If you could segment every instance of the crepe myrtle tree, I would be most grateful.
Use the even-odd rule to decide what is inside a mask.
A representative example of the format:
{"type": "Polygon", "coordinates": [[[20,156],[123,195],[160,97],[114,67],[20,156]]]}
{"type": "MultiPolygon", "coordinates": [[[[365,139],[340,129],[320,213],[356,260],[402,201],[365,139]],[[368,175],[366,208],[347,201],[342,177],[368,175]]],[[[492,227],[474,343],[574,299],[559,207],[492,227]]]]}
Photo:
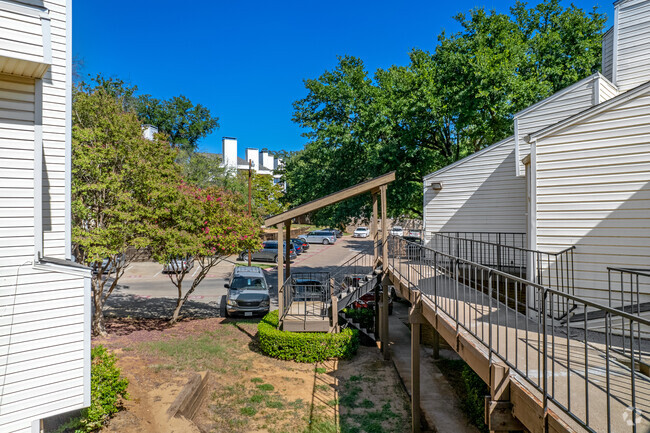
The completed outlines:
{"type": "Polygon", "coordinates": [[[202,189],[194,185],[182,182],[175,192],[165,198],[165,206],[159,206],[152,250],[154,259],[163,264],[171,263],[168,275],[177,290],[176,304],[169,324],[177,323],[181,309],[189,297],[209,273],[211,269],[227,257],[246,249],[258,249],[261,243],[261,229],[259,221],[248,216],[245,209],[235,195],[224,190],[213,187],[202,189]],[[186,291],[183,290],[184,281],[189,272],[182,264],[184,259],[193,260],[198,267],[186,291]]]}

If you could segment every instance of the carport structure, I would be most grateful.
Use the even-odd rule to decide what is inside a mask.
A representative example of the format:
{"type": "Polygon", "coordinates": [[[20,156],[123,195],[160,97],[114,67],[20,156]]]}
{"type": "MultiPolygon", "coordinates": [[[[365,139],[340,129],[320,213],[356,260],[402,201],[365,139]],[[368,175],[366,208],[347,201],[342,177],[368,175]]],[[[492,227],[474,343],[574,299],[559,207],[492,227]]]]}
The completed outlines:
{"type": "MultiPolygon", "coordinates": [[[[290,257],[291,224],[293,219],[310,213],[325,207],[365,193],[372,193],[372,202],[371,237],[374,243],[374,264],[381,255],[383,263],[387,263],[388,253],[386,241],[387,237],[387,185],[395,180],[395,171],[386,174],[301,205],[282,213],[271,217],[265,220],[264,227],[271,227],[276,226],[278,231],[278,247],[280,248],[286,236],[286,254],[278,254],[278,299],[280,315],[279,326],[287,330],[281,313],[291,306],[283,304],[286,302],[282,294],[284,283],[290,280],[291,273],[290,261],[285,262],[284,256],[290,257]],[[381,206],[381,240],[378,233],[379,202],[381,206]]],[[[305,315],[303,321],[301,329],[296,328],[291,330],[316,331],[331,330],[330,325],[335,329],[338,312],[338,308],[330,308],[332,318],[327,318],[326,324],[324,319],[315,320],[314,316],[305,315]],[[333,325],[329,322],[333,318],[333,325]]]]}

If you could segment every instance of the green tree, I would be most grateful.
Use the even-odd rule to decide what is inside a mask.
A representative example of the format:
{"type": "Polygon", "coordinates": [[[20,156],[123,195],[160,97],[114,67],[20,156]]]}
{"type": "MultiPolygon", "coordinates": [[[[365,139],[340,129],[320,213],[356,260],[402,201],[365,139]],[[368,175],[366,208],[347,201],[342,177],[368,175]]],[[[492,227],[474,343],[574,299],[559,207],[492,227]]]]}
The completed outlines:
{"type": "Polygon", "coordinates": [[[180,149],[177,160],[180,165],[182,170],[184,180],[189,183],[202,188],[206,188],[211,186],[218,187],[236,194],[241,197],[242,202],[246,201],[247,193],[247,185],[238,174],[237,171],[223,166],[221,158],[216,154],[180,149]]]}
{"type": "Polygon", "coordinates": [[[150,141],[143,138],[140,122],[134,112],[124,112],[124,93],[118,96],[103,86],[93,86],[82,84],[75,93],[73,104],[72,153],[72,240],[77,261],[97,268],[92,278],[92,296],[94,309],[92,323],[93,334],[105,335],[103,309],[106,301],[116,287],[128,263],[124,258],[128,246],[145,247],[150,241],[152,207],[150,197],[162,185],[178,182],[180,174],[174,160],[176,152],[166,143],[158,139],[150,141]],[[114,279],[106,279],[109,268],[115,270],[114,279]]]}
{"type": "MultiPolygon", "coordinates": [[[[284,176],[287,185],[286,202],[297,205],[393,170],[397,179],[389,188],[389,216],[419,216],[422,211],[422,179],[425,175],[512,134],[514,113],[595,72],[600,64],[600,40],[605,18],[594,9],[589,14],[574,6],[563,8],[557,0],[544,0],[532,8],[517,2],[509,14],[501,14],[481,8],[456,16],[462,30],[451,35],[441,34],[433,53],[417,49],[411,51],[409,65],[377,70],[371,78],[360,59],[347,56],[341,57],[334,71],[325,71],[319,78],[304,81],[307,95],[294,103],[294,121],[306,130],[303,135],[309,140],[303,150],[286,158],[284,176]]],[[[355,217],[369,215],[369,197],[358,197],[319,211],[313,216],[316,223],[340,225],[355,217]]]]}
{"type": "Polygon", "coordinates": [[[178,186],[169,188],[152,198],[152,202],[156,203],[154,214],[156,225],[152,233],[153,238],[152,249],[154,259],[161,263],[168,263],[178,257],[191,257],[199,268],[187,291],[183,292],[183,285],[188,272],[180,266],[175,268],[168,275],[177,290],[176,304],[170,320],[173,325],[178,319],[182,308],[186,301],[208,274],[211,269],[228,256],[239,253],[242,249],[259,249],[261,242],[261,231],[259,222],[254,218],[246,216],[246,210],[234,195],[213,187],[203,189],[183,182],[178,186]]]}
{"type": "Polygon", "coordinates": [[[219,127],[218,118],[212,116],[208,108],[200,104],[193,104],[185,95],[175,96],[168,100],[161,100],[148,95],[140,95],[136,107],[139,118],[144,122],[156,126],[161,131],[167,134],[172,145],[187,150],[195,150],[200,139],[205,137],[219,127]]]}
{"type": "MultiPolygon", "coordinates": [[[[283,193],[282,186],[278,184],[274,184],[272,176],[255,173],[253,173],[251,181],[252,188],[252,214],[257,217],[265,217],[278,214],[288,209],[283,200],[283,193]]],[[[241,173],[241,180],[247,182],[248,173],[241,173]]]]}

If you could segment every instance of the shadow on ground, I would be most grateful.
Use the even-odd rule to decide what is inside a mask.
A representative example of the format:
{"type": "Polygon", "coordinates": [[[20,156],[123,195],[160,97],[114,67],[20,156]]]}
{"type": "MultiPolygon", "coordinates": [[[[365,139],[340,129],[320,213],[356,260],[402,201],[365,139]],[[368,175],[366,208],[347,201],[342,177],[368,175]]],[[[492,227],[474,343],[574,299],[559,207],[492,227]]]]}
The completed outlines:
{"type": "MultiPolygon", "coordinates": [[[[104,308],[104,314],[108,317],[135,317],[145,319],[169,319],[171,316],[176,305],[176,300],[172,298],[148,298],[132,295],[114,294],[109,297],[104,308]]],[[[181,317],[202,318],[211,318],[220,317],[220,310],[218,302],[213,302],[207,303],[188,300],[182,307],[181,312],[181,317]]]]}

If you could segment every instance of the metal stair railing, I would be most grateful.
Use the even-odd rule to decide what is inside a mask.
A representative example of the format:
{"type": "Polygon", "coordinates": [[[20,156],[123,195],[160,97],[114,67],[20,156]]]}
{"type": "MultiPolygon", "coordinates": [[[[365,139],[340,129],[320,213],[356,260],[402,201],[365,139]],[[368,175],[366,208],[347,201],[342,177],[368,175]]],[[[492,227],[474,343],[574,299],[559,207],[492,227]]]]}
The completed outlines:
{"type": "Polygon", "coordinates": [[[435,311],[455,324],[456,332],[464,330],[484,346],[491,363],[498,358],[541,394],[544,412],[562,413],[589,432],[650,431],[650,381],[640,370],[639,362],[648,352],[650,342],[642,332],[650,328],[650,321],[633,314],[583,299],[568,293],[547,287],[467,259],[413,244],[421,249],[423,259],[414,260],[406,254],[410,243],[390,235],[388,270],[410,288],[417,287],[425,298],[432,302],[435,311]],[[558,305],[567,311],[572,304],[584,310],[598,311],[603,318],[592,324],[585,314],[579,322],[572,320],[556,321],[558,305]],[[522,287],[529,295],[525,313],[521,313],[517,307],[517,295],[522,287]],[[624,335],[617,335],[613,328],[619,324],[629,331],[624,335]],[[515,300],[511,304],[508,291],[515,300]]]}
{"type": "MultiPolygon", "coordinates": [[[[574,253],[575,247],[571,246],[554,253],[524,248],[525,242],[524,234],[511,233],[455,232],[439,232],[433,234],[427,245],[428,248],[475,263],[490,267],[517,277],[529,279],[533,282],[548,288],[573,295],[575,294],[574,261],[574,253]]],[[[575,309],[575,305],[559,305],[555,305],[556,320],[561,320],[575,309]]],[[[522,303],[526,304],[526,293],[519,293],[519,299],[522,303]]]]}

